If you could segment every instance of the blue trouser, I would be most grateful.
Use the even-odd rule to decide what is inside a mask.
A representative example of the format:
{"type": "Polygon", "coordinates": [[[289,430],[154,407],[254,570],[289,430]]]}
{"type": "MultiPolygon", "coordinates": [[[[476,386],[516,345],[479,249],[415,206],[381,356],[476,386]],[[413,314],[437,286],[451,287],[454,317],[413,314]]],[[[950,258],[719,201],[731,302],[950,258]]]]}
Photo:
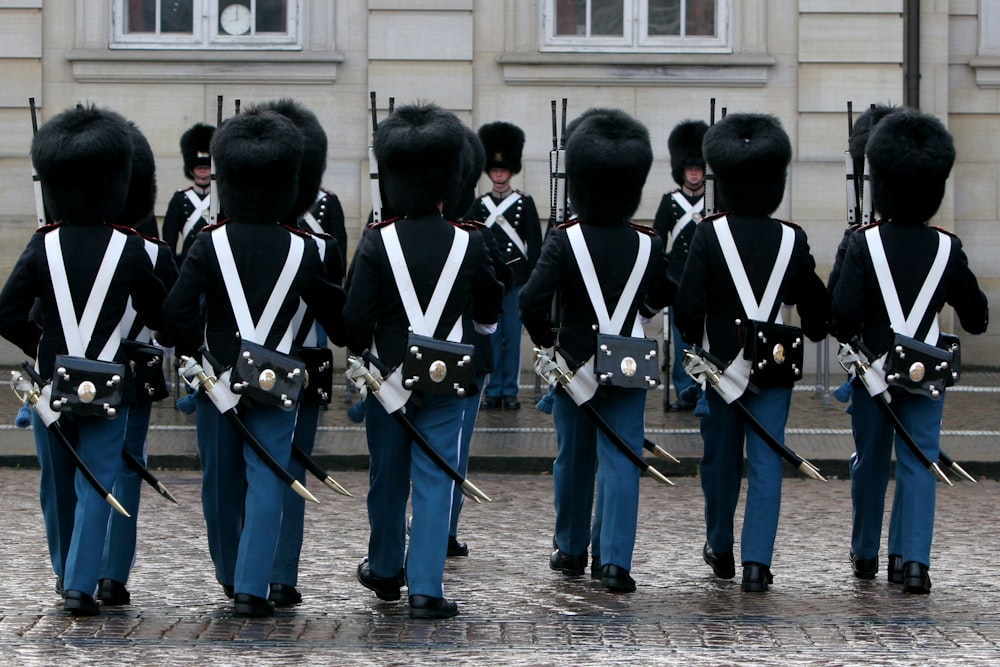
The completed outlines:
{"type": "MultiPolygon", "coordinates": [[[[872,558],[878,555],[886,491],[890,474],[893,448],[895,443],[896,467],[896,487],[890,524],[888,553],[902,556],[902,563],[915,561],[929,566],[936,498],[936,478],[932,472],[920,464],[916,457],[894,431],[893,427],[864,387],[856,383],[852,388],[852,426],[856,449],[851,468],[853,512],[851,548],[859,558],[872,558]]],[[[904,392],[893,391],[891,404],[902,424],[930,461],[937,461],[940,450],[940,432],[944,401],[904,392]]]]}
{"type": "MultiPolygon", "coordinates": [[[[405,567],[409,594],[443,598],[443,575],[455,482],[429,458],[391,414],[387,414],[375,396],[369,395],[366,400],[365,424],[370,458],[368,508],[370,531],[368,554],[370,569],[378,577],[393,577],[405,567]],[[412,518],[409,552],[406,551],[406,508],[412,480],[412,518]]],[[[408,403],[405,409],[407,417],[449,466],[458,467],[464,399],[452,396],[424,394],[420,408],[408,403]]]]}
{"type": "MultiPolygon", "coordinates": [[[[270,580],[280,529],[285,485],[244,441],[226,417],[218,412],[208,398],[199,398],[197,416],[199,448],[203,458],[203,511],[205,515],[210,550],[219,583],[234,586],[235,592],[268,598],[270,580]]],[[[297,412],[268,406],[239,410],[239,415],[247,427],[282,467],[288,468],[297,412]]]]}
{"type": "Polygon", "coordinates": [[[672,307],[669,311],[669,325],[671,329],[671,340],[673,344],[672,357],[671,379],[673,383],[678,401],[684,394],[686,400],[691,389],[694,385],[694,381],[684,369],[684,350],[691,347],[682,340],[679,330],[674,322],[674,313],[672,307]]]}
{"type": "MultiPolygon", "coordinates": [[[[706,535],[709,546],[716,552],[732,551],[734,541],[734,517],[742,483],[745,441],[748,485],[741,539],[741,563],[759,563],[770,567],[779,518],[784,460],[746,424],[742,417],[713,390],[705,392],[711,414],[700,419],[704,450],[700,467],[701,483],[705,500],[706,535]]],[[[784,431],[791,400],[791,388],[769,388],[758,394],[747,393],[740,400],[766,429],[780,442],[784,443],[784,431]]]]}
{"type": "Polygon", "coordinates": [[[494,369],[491,373],[484,393],[487,398],[517,397],[519,389],[521,354],[522,324],[519,317],[518,304],[518,296],[522,287],[516,284],[504,298],[502,304],[502,312],[499,317],[496,331],[490,337],[493,351],[494,369]]]}
{"type": "MultiPolygon", "coordinates": [[[[304,532],[305,500],[290,487],[286,487],[284,494],[281,529],[270,580],[274,583],[279,583],[293,586],[297,585],[299,562],[304,532]]],[[[320,411],[319,404],[299,405],[293,440],[293,445],[306,454],[311,456],[313,452],[320,411]]],[[[289,472],[305,486],[307,476],[304,465],[292,457],[288,467],[289,472]]]]}
{"type": "MultiPolygon", "coordinates": [[[[637,526],[640,471],[596,425],[590,417],[560,388],[554,395],[553,414],[557,433],[558,453],[553,469],[556,521],[555,540],[558,548],[570,555],[585,553],[593,531],[599,538],[595,546],[595,554],[599,551],[603,565],[613,564],[630,571],[637,526]],[[598,491],[600,516],[594,518],[591,525],[595,477],[598,491]]],[[[640,389],[609,388],[600,390],[590,401],[613,430],[623,438],[635,452],[641,456],[644,434],[645,391],[640,389]]]]}
{"type": "MultiPolygon", "coordinates": [[[[465,399],[465,403],[462,424],[458,465],[457,470],[463,477],[467,476],[471,441],[482,397],[478,394],[465,399]]],[[[459,518],[464,502],[464,496],[459,485],[455,485],[452,501],[451,518],[448,534],[452,537],[457,537],[457,527],[459,518]]],[[[477,374],[476,381],[478,386],[483,386],[487,374],[477,374]]]]}
{"type": "MultiPolygon", "coordinates": [[[[40,495],[51,557],[57,576],[64,576],[64,589],[96,595],[102,554],[107,533],[109,516],[112,510],[106,499],[99,494],[76,467],[57,439],[34,413],[33,432],[42,472],[40,495]]],[[[59,419],[60,427],[76,447],[76,451],[101,484],[111,490],[121,466],[121,455],[129,412],[128,406],[121,406],[115,419],[65,416],[59,419]]]]}
{"type": "MultiPolygon", "coordinates": [[[[116,512],[111,514],[107,537],[105,543],[100,577],[126,584],[135,559],[137,535],[137,521],[139,512],[142,480],[141,476],[126,463],[122,462],[121,467],[113,488],[113,493],[131,515],[130,519],[116,512]]],[[[147,460],[147,433],[151,417],[152,403],[130,406],[126,428],[124,448],[145,466],[147,460]]]]}

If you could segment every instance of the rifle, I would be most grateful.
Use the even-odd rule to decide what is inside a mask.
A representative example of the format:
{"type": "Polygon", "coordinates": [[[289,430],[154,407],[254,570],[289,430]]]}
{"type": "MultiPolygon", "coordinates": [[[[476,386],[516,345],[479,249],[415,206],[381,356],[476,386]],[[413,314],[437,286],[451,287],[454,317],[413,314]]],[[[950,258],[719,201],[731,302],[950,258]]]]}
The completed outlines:
{"type": "MultiPolygon", "coordinates": [[[[547,238],[551,231],[566,221],[568,206],[568,200],[565,155],[568,98],[562,98],[561,127],[557,122],[557,101],[551,99],[552,145],[549,155],[550,177],[550,212],[545,233],[543,238],[547,238]]],[[[558,334],[559,303],[557,295],[553,299],[550,317],[553,333],[558,334]]],[[[534,380],[534,397],[537,402],[541,397],[541,377],[536,374],[534,380]]]]}
{"type": "MultiPolygon", "coordinates": [[[[708,217],[717,213],[715,180],[713,172],[710,165],[706,161],[704,180],[704,217],[708,217]]],[[[716,100],[714,97],[710,99],[710,127],[714,125],[715,121],[715,110],[716,100]]]]}
{"type": "MultiPolygon", "coordinates": [[[[863,178],[861,192],[861,200],[859,203],[861,214],[861,224],[864,225],[870,224],[874,219],[874,212],[872,190],[872,185],[870,171],[870,166],[866,155],[864,161],[864,165],[863,178]]],[[[876,105],[871,103],[870,108],[870,113],[873,113],[876,105]]]]}
{"type": "MultiPolygon", "coordinates": [[[[31,165],[33,186],[36,211],[36,218],[37,226],[41,227],[47,224],[47,217],[45,211],[40,178],[36,170],[32,161],[31,165]]],[[[35,97],[29,97],[29,104],[33,136],[37,135],[38,128],[35,101],[35,97]]]]}
{"type": "MultiPolygon", "coordinates": [[[[382,221],[382,205],[379,178],[378,164],[374,152],[373,143],[368,150],[369,157],[372,211],[372,223],[377,224],[382,221]]],[[[370,99],[373,141],[378,123],[377,118],[376,93],[371,90],[370,99]]]]}
{"type": "Polygon", "coordinates": [[[847,105],[848,135],[848,149],[845,153],[846,179],[847,213],[847,222],[849,227],[855,225],[860,217],[860,208],[858,198],[858,190],[856,177],[854,171],[853,157],[850,151],[850,139],[853,132],[853,102],[848,100],[847,105]]]}
{"type": "MultiPolygon", "coordinates": [[[[220,209],[219,192],[216,186],[217,178],[214,156],[210,156],[211,164],[211,185],[209,209],[209,225],[214,225],[218,223],[219,211],[220,209]]],[[[222,119],[223,95],[217,95],[217,121],[216,128],[220,127],[222,123],[222,119]]]]}

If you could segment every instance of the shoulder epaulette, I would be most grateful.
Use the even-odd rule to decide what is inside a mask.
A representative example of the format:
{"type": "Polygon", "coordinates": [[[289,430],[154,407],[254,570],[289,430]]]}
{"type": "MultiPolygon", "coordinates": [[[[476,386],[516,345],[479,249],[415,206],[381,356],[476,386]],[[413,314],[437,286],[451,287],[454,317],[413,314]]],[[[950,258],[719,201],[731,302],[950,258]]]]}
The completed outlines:
{"type": "Polygon", "coordinates": [[[466,218],[459,222],[463,224],[471,226],[480,231],[488,229],[483,221],[471,218],[466,218]]]}
{"type": "Polygon", "coordinates": [[[776,219],[782,224],[788,226],[794,229],[801,229],[801,226],[793,222],[785,220],[780,219],[776,219]]]}
{"type": "Polygon", "coordinates": [[[711,221],[729,214],[727,213],[729,212],[721,211],[709,216],[707,216],[702,219],[700,224],[707,221],[711,221]]]}
{"type": "Polygon", "coordinates": [[[929,228],[933,229],[950,237],[958,238],[957,234],[951,231],[932,225],[929,228]]]}
{"type": "Polygon", "coordinates": [[[47,224],[37,228],[34,233],[38,234],[42,234],[47,233],[51,231],[60,227],[62,223],[58,222],[47,224]]]}
{"type": "Polygon", "coordinates": [[[218,222],[212,225],[207,225],[201,228],[197,233],[200,233],[214,230],[223,226],[229,223],[229,219],[225,219],[218,222]]]}
{"type": "Polygon", "coordinates": [[[569,220],[561,224],[556,227],[558,229],[565,229],[573,225],[581,223],[581,219],[577,217],[574,217],[569,220]]]}
{"type": "Polygon", "coordinates": [[[105,223],[110,227],[128,235],[143,236],[139,232],[132,227],[111,223],[105,223]]]}
{"type": "Polygon", "coordinates": [[[287,224],[282,223],[280,226],[290,232],[304,238],[321,237],[321,234],[306,230],[287,224]]]}
{"type": "Polygon", "coordinates": [[[865,225],[860,225],[854,230],[857,232],[863,232],[867,230],[878,226],[884,223],[882,220],[877,220],[865,225]]]}
{"type": "Polygon", "coordinates": [[[450,223],[456,227],[465,231],[474,232],[480,231],[486,226],[473,220],[464,220],[454,221],[449,220],[450,223]]]}
{"type": "Polygon", "coordinates": [[[628,222],[629,226],[636,231],[643,233],[649,236],[659,238],[659,234],[651,227],[637,223],[633,222],[628,222]]]}
{"type": "Polygon", "coordinates": [[[366,225],[366,229],[379,229],[383,227],[395,223],[403,218],[398,217],[394,217],[388,219],[377,222],[374,221],[366,225]]]}

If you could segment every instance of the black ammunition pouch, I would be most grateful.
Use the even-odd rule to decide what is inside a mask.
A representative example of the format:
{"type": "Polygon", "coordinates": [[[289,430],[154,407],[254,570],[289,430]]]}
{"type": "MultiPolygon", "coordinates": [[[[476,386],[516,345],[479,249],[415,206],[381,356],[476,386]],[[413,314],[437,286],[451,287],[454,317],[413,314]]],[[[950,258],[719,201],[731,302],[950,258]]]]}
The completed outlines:
{"type": "Polygon", "coordinates": [[[302,361],[255,343],[243,340],[239,354],[230,376],[232,391],[241,397],[241,401],[253,405],[276,406],[288,411],[295,409],[301,395],[305,374],[305,365],[302,361]]]}
{"type": "Polygon", "coordinates": [[[745,325],[743,338],[744,358],[751,361],[750,382],[760,389],[776,387],[792,387],[802,376],[804,364],[804,338],[800,328],[785,325],[753,320],[749,320],[745,325]]]}
{"type": "Polygon", "coordinates": [[[594,370],[599,384],[603,385],[627,388],[654,389],[659,385],[659,373],[660,369],[657,341],[653,339],[628,337],[606,334],[598,334],[594,365],[594,370]]]}
{"type": "Polygon", "coordinates": [[[163,365],[164,357],[164,350],[157,346],[126,339],[121,339],[121,348],[125,355],[134,385],[134,400],[136,404],[144,405],[161,400],[169,396],[163,365]]]}
{"type": "Polygon", "coordinates": [[[940,337],[940,348],[900,334],[895,334],[892,346],[888,352],[883,366],[886,383],[891,387],[898,387],[912,393],[923,395],[933,399],[939,399],[943,388],[954,385],[960,379],[960,349],[958,336],[943,333],[940,337]]]}
{"type": "Polygon", "coordinates": [[[430,394],[445,394],[463,397],[471,396],[479,390],[473,366],[474,345],[439,340],[415,334],[410,334],[407,341],[407,348],[402,366],[403,384],[405,388],[430,394]]]}
{"type": "Polygon", "coordinates": [[[331,401],[333,386],[333,352],[327,347],[302,347],[295,351],[295,356],[303,362],[305,367],[305,376],[302,388],[301,401],[302,405],[328,405],[331,401]]]}
{"type": "Polygon", "coordinates": [[[124,364],[94,360],[76,356],[60,355],[56,357],[52,382],[50,406],[54,411],[70,413],[81,416],[99,416],[109,418],[116,418],[123,399],[123,386],[126,370],[124,364]]]}

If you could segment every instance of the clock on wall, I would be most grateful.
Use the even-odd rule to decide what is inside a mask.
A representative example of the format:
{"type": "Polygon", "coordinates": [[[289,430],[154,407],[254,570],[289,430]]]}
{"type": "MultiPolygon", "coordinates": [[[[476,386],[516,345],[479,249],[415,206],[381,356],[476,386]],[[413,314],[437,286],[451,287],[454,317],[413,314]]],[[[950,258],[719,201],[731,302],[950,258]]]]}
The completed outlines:
{"type": "Polygon", "coordinates": [[[220,26],[228,35],[241,35],[245,34],[250,30],[251,22],[251,17],[249,8],[245,5],[234,3],[227,6],[223,9],[219,16],[220,26]]]}

